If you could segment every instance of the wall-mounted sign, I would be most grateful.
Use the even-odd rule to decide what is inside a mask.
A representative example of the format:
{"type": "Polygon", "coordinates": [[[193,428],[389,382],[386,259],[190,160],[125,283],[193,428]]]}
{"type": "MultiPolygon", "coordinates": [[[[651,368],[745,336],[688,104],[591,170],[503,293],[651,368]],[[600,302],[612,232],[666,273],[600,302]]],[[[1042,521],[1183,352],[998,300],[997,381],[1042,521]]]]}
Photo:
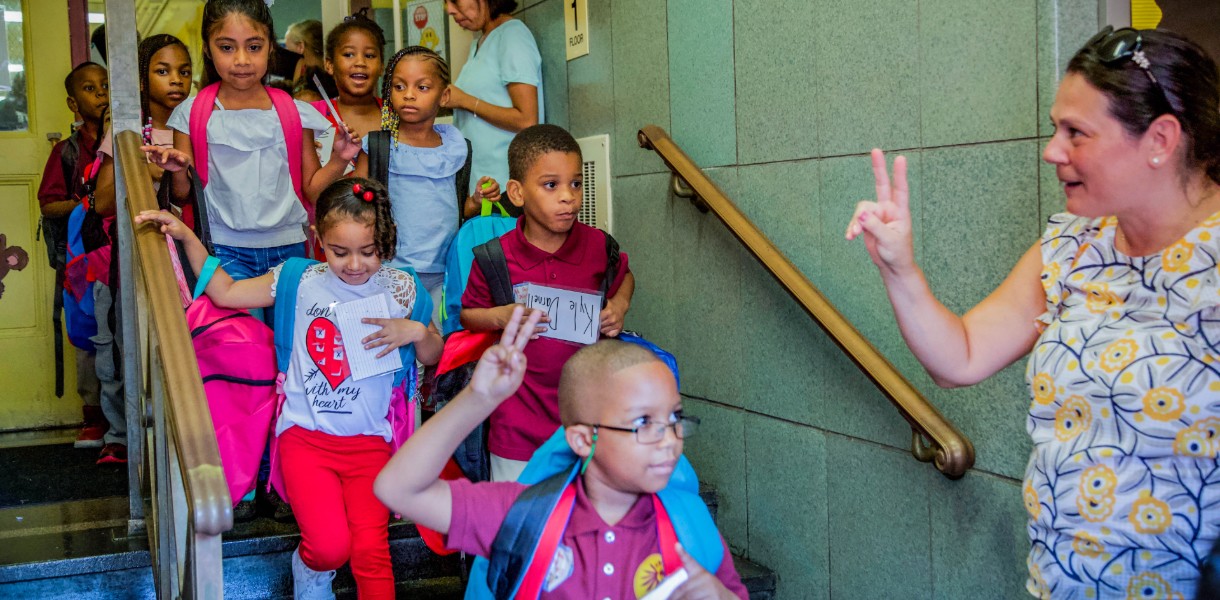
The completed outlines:
{"type": "Polygon", "coordinates": [[[444,11],[444,0],[417,0],[407,3],[403,15],[406,27],[406,45],[418,45],[426,47],[438,53],[447,61],[449,60],[446,30],[447,17],[444,11]]]}
{"type": "Polygon", "coordinates": [[[589,54],[589,28],[588,4],[587,0],[563,0],[565,15],[566,55],[567,61],[589,54]]]}

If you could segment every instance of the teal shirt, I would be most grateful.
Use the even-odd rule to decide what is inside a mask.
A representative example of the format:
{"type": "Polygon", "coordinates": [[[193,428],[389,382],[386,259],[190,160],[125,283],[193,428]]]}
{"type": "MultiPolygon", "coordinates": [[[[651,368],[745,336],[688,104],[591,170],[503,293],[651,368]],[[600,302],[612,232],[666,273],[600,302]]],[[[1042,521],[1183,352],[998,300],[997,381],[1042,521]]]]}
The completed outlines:
{"type": "MultiPolygon", "coordinates": [[[[538,105],[538,123],[544,122],[544,100],[542,82],[541,59],[534,37],[525,24],[516,19],[511,19],[492,31],[480,46],[477,39],[472,43],[468,59],[455,82],[457,87],[480,100],[480,108],[488,104],[506,107],[513,106],[506,86],[511,83],[523,83],[537,87],[538,105]]],[[[471,178],[468,193],[473,193],[479,177],[488,176],[495,178],[502,190],[506,189],[508,177],[507,148],[516,133],[499,128],[465,110],[456,110],[454,114],[456,125],[467,139],[471,140],[473,151],[471,178]]]]}

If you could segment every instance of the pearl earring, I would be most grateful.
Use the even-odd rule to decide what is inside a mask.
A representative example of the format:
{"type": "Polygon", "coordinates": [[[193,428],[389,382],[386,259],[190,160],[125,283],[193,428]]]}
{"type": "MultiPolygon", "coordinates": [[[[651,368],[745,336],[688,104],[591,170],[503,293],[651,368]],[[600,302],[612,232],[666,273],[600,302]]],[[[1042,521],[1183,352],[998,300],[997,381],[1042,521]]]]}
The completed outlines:
{"type": "Polygon", "coordinates": [[[1158,157],[1153,157],[1151,160],[1151,162],[1155,165],[1160,163],[1160,158],[1158,157]]]}

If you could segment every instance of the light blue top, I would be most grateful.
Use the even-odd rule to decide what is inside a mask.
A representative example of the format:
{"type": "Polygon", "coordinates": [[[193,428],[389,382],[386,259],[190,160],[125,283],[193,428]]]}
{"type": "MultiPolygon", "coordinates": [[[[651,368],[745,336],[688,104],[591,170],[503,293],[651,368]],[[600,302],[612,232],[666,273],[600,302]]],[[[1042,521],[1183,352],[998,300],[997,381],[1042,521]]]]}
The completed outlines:
{"type": "MultiPolygon", "coordinates": [[[[506,86],[510,83],[523,83],[537,87],[538,123],[544,122],[544,100],[542,82],[541,57],[533,35],[524,23],[516,19],[511,19],[491,31],[480,47],[477,39],[472,43],[469,56],[455,83],[462,90],[480,100],[480,107],[489,104],[511,108],[512,102],[506,86]]],[[[468,193],[473,193],[479,177],[488,176],[495,178],[502,190],[507,189],[508,173],[507,148],[515,133],[497,127],[465,110],[454,110],[455,123],[466,138],[471,140],[473,147],[472,169],[468,193]]]]}
{"type": "MultiPolygon", "coordinates": [[[[207,124],[208,148],[208,182],[204,190],[212,239],[217,244],[247,248],[268,248],[304,242],[308,216],[294,190],[289,172],[286,141],[275,109],[252,109],[224,110],[219,101],[207,124]]],[[[303,128],[319,132],[330,128],[330,122],[308,103],[295,101],[303,128]]],[[[188,135],[191,109],[196,97],[192,96],[177,106],[167,121],[168,127],[188,135]]]]}
{"type": "MultiPolygon", "coordinates": [[[[441,137],[442,145],[434,148],[421,148],[391,141],[390,149],[388,186],[393,216],[397,226],[397,241],[395,258],[388,263],[395,267],[411,266],[418,273],[444,273],[447,250],[458,228],[458,202],[455,188],[457,175],[466,160],[467,150],[462,133],[453,125],[437,124],[433,128],[441,137]]],[[[368,152],[368,138],[364,137],[363,149],[368,152]]]]}

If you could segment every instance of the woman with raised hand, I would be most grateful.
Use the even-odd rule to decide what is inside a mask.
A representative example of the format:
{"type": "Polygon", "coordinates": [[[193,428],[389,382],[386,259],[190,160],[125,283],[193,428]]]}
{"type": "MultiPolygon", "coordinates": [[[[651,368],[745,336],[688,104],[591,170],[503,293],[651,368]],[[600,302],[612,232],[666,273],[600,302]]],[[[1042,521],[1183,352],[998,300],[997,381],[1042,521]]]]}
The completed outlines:
{"type": "Polygon", "coordinates": [[[1220,271],[1220,83],[1215,62],[1196,44],[1167,31],[1105,28],[1072,57],[1050,113],[1055,130],[1042,155],[1062,183],[1069,212],[1052,216],[1044,234],[1020,259],[1000,287],[960,318],[935,298],[913,256],[905,158],[896,158],[891,182],[881,151],[872,151],[877,200],[859,204],[846,232],[847,239],[862,238],[881,274],[905,341],[936,382],[946,388],[975,384],[1029,353],[1027,374],[1032,396],[1027,427],[1035,445],[1022,488],[1031,541],[1027,590],[1035,596],[1062,598],[1194,598],[1202,560],[1216,542],[1220,519],[1220,271]]]}

